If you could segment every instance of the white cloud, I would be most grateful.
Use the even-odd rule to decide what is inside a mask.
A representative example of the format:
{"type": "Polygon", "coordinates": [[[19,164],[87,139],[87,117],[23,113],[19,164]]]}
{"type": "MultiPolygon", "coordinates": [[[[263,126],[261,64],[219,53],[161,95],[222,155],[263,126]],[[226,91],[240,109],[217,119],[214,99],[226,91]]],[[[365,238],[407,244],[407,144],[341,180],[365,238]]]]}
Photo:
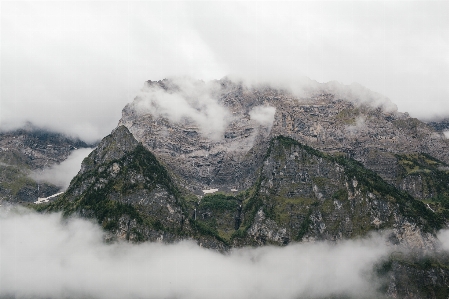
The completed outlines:
{"type": "Polygon", "coordinates": [[[352,125],[346,126],[346,130],[351,134],[353,135],[358,133],[366,128],[366,124],[365,123],[366,119],[365,116],[358,116],[357,118],[356,116],[355,123],[352,125]]]}
{"type": "Polygon", "coordinates": [[[275,107],[267,106],[256,106],[249,112],[250,118],[258,122],[262,125],[271,128],[274,121],[275,111],[276,113],[276,109],[275,107]]]}
{"type": "Polygon", "coordinates": [[[214,97],[214,93],[219,87],[217,83],[213,81],[207,83],[187,78],[172,78],[171,83],[175,85],[175,90],[166,91],[158,85],[148,86],[141,91],[135,101],[133,106],[138,114],[150,114],[156,117],[166,117],[172,122],[177,123],[187,121],[193,121],[204,135],[214,140],[220,140],[223,136],[225,130],[231,119],[231,114],[228,109],[219,104],[218,100],[214,97]]]}
{"type": "Polygon", "coordinates": [[[60,187],[65,190],[69,187],[70,182],[73,178],[79,171],[81,167],[81,163],[85,157],[87,157],[93,149],[89,148],[83,148],[72,151],[72,152],[68,158],[59,164],[55,164],[49,168],[46,168],[41,171],[37,171],[33,172],[30,176],[34,179],[39,182],[48,182],[60,187]]]}
{"type": "Polygon", "coordinates": [[[449,252],[449,230],[447,229],[443,230],[441,230],[437,235],[437,236],[441,243],[441,248],[444,250],[449,252]]]}
{"type": "Polygon", "coordinates": [[[36,214],[17,208],[0,207],[0,232],[0,297],[31,298],[91,297],[98,298],[171,298],[176,297],[201,299],[218,298],[294,298],[303,297],[312,298],[342,294],[353,296],[357,298],[375,297],[376,283],[370,280],[374,264],[390,252],[383,237],[376,235],[363,239],[341,242],[337,244],[321,243],[311,243],[291,245],[282,248],[276,247],[249,248],[236,250],[227,255],[201,248],[192,242],[186,242],[170,245],[163,245],[159,243],[147,243],[136,245],[125,243],[105,244],[99,227],[88,221],[74,218],[63,222],[59,214],[36,214]]]}
{"type": "Polygon", "coordinates": [[[23,2],[2,2],[1,19],[1,94],[0,127],[5,128],[17,127],[28,121],[47,128],[82,137],[86,141],[96,140],[108,134],[117,125],[121,109],[135,97],[144,81],[184,75],[205,80],[216,79],[229,75],[234,78],[242,78],[249,82],[269,82],[273,85],[299,86],[304,75],[320,82],[337,81],[347,85],[357,82],[391,99],[401,111],[409,111],[413,117],[428,118],[432,116],[447,117],[449,113],[449,61],[447,55],[449,51],[449,21],[445,13],[449,8],[448,1],[412,1],[408,2],[374,1],[324,2],[318,1],[282,2],[212,2],[23,2]]]}

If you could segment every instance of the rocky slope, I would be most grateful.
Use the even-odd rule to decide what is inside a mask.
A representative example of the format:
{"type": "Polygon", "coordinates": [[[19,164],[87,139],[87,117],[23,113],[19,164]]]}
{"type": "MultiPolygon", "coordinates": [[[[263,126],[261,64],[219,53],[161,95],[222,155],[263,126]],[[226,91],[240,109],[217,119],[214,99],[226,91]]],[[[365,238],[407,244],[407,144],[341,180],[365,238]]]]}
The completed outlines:
{"type": "MultiPolygon", "coordinates": [[[[368,168],[379,174],[383,179],[399,188],[407,186],[409,180],[404,177],[399,155],[425,153],[439,160],[443,166],[449,163],[449,140],[440,132],[435,131],[432,127],[403,113],[396,112],[387,100],[380,102],[375,96],[365,90],[364,100],[350,93],[342,94],[335,91],[327,85],[317,86],[301,98],[288,91],[266,87],[249,87],[224,79],[214,83],[207,91],[196,86],[187,88],[176,80],[148,81],[141,95],[125,107],[119,125],[125,125],[142,144],[164,162],[172,172],[176,173],[178,182],[190,190],[200,194],[202,190],[211,188],[243,190],[255,183],[255,172],[262,157],[260,153],[266,149],[268,140],[277,135],[288,136],[302,143],[328,153],[343,153],[359,161],[368,168]],[[218,105],[228,116],[223,125],[219,138],[212,138],[204,133],[207,126],[182,115],[174,119],[170,112],[162,110],[163,103],[154,101],[154,97],[181,95],[197,110],[201,112],[202,106],[193,99],[198,96],[192,89],[207,93],[218,101],[218,105]],[[378,101],[370,105],[369,100],[378,101]],[[257,114],[263,110],[267,113],[257,114]]],[[[194,83],[201,86],[207,83],[194,83]]]]}
{"type": "Polygon", "coordinates": [[[37,182],[29,176],[30,172],[41,170],[64,161],[74,149],[90,146],[79,140],[73,139],[58,133],[51,132],[28,125],[27,127],[18,130],[6,132],[0,132],[0,201],[17,202],[27,203],[36,201],[38,197],[46,197],[55,194],[60,188],[48,183],[43,183],[39,184],[39,189],[37,182]]]}
{"type": "Polygon", "coordinates": [[[444,213],[431,211],[425,204],[384,181],[381,177],[358,162],[343,155],[330,155],[312,148],[288,137],[278,136],[271,139],[257,167],[255,183],[249,188],[238,193],[218,193],[201,197],[177,185],[170,174],[152,153],[142,146],[124,126],[120,126],[103,139],[95,150],[84,160],[80,171],[65,194],[54,202],[40,206],[41,211],[63,211],[67,216],[75,213],[83,217],[94,218],[108,233],[108,240],[121,239],[136,242],[146,241],[173,242],[185,239],[194,239],[203,247],[225,251],[233,247],[271,245],[284,246],[292,242],[310,242],[321,240],[336,242],[343,239],[363,236],[372,231],[389,231],[388,243],[396,248],[395,254],[375,266],[374,272],[381,282],[380,291],[388,297],[399,298],[446,298],[448,287],[447,258],[438,256],[432,257],[422,256],[439,249],[435,233],[444,224],[444,213]]]}
{"type": "Polygon", "coordinates": [[[352,95],[338,93],[327,85],[299,97],[288,91],[264,87],[248,87],[225,80],[216,81],[211,87],[202,81],[190,85],[168,80],[157,82],[148,82],[142,94],[125,107],[118,127],[100,142],[97,148],[83,161],[81,169],[65,194],[54,202],[39,207],[45,211],[64,211],[65,215],[75,214],[94,219],[107,231],[109,240],[120,239],[136,242],[149,241],[173,242],[185,239],[194,239],[202,246],[222,251],[236,247],[270,245],[284,246],[293,242],[311,242],[322,240],[332,242],[364,236],[374,231],[384,231],[395,253],[377,265],[375,270],[380,282],[381,293],[392,298],[446,298],[449,293],[448,257],[439,254],[439,244],[436,235],[437,230],[446,226],[449,218],[449,163],[448,140],[430,126],[405,114],[390,109],[391,105],[379,101],[375,106],[352,95]]]}
{"type": "Polygon", "coordinates": [[[161,239],[169,242],[186,238],[195,238],[204,246],[221,249],[237,246],[275,244],[284,245],[294,241],[329,240],[333,241],[365,235],[372,230],[393,229],[391,239],[409,248],[433,248],[435,244],[434,232],[443,225],[443,215],[430,210],[421,202],[385,182],[379,176],[356,161],[342,156],[333,156],[323,153],[287,137],[278,136],[271,140],[256,171],[256,183],[238,194],[216,194],[200,197],[193,195],[188,190],[178,186],[169,173],[153,154],[144,148],[124,126],[120,126],[103,139],[98,146],[83,162],[81,169],[62,198],[49,206],[48,210],[63,210],[67,214],[77,213],[85,217],[93,217],[114,236],[136,241],[161,239]]]}

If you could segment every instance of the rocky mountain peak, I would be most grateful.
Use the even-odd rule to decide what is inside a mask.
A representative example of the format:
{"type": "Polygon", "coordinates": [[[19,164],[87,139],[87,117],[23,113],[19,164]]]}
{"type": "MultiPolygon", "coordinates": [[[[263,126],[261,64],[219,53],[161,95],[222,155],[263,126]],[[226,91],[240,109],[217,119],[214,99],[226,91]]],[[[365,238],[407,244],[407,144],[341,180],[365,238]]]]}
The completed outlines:
{"type": "Polygon", "coordinates": [[[345,86],[337,82],[322,83],[307,81],[305,92],[299,93],[292,90],[271,87],[267,85],[251,86],[225,79],[209,82],[186,80],[173,80],[149,81],[135,100],[124,108],[119,125],[125,125],[139,142],[151,151],[175,173],[185,187],[195,192],[210,188],[243,190],[254,184],[255,172],[262,162],[259,153],[266,149],[269,139],[279,135],[288,136],[302,143],[328,153],[342,153],[352,157],[378,173],[382,178],[393,184],[397,184],[398,164],[395,154],[426,153],[449,164],[449,140],[440,132],[405,113],[398,112],[390,100],[357,84],[345,86]]]}
{"type": "Polygon", "coordinates": [[[119,126],[113,130],[111,134],[102,139],[102,140],[98,145],[95,151],[94,151],[83,161],[80,173],[81,172],[85,172],[90,170],[101,164],[107,163],[113,160],[119,160],[125,155],[135,150],[139,143],[129,131],[125,126],[119,126]]]}

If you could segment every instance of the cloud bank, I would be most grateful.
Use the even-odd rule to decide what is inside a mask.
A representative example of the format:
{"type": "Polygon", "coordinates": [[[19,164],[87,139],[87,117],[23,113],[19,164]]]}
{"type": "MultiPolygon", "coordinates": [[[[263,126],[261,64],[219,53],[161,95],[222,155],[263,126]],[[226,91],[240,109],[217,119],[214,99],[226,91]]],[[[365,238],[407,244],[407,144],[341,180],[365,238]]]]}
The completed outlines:
{"type": "Polygon", "coordinates": [[[56,164],[49,168],[46,168],[41,171],[36,171],[29,175],[38,182],[47,182],[55,185],[60,187],[64,190],[68,188],[70,182],[79,171],[81,167],[81,163],[85,157],[87,157],[93,149],[91,148],[83,148],[72,151],[72,152],[68,158],[59,164],[56,164]]]}
{"type": "Polygon", "coordinates": [[[63,297],[80,298],[189,298],[201,299],[220,298],[314,298],[342,294],[362,298],[375,295],[376,283],[372,281],[370,275],[374,263],[390,252],[385,243],[385,239],[378,234],[365,239],[348,241],[332,245],[328,243],[298,244],[285,247],[266,247],[254,249],[239,249],[225,255],[198,247],[194,242],[183,242],[172,245],[149,243],[134,245],[127,243],[104,244],[102,231],[98,226],[86,220],[76,219],[62,220],[60,214],[37,214],[15,207],[0,207],[0,250],[0,297],[11,296],[18,298],[59,298],[63,297]]]}
{"type": "Polygon", "coordinates": [[[122,2],[2,2],[1,16],[1,91],[0,128],[5,129],[21,126],[28,120],[38,126],[80,137],[89,143],[108,134],[118,123],[121,109],[137,95],[144,81],[176,76],[189,76],[207,81],[224,77],[241,78],[248,82],[268,82],[272,85],[285,84],[292,86],[302,85],[303,76],[322,82],[337,81],[347,85],[357,82],[391,99],[401,111],[408,111],[413,117],[428,118],[434,116],[447,117],[449,112],[449,58],[449,20],[446,13],[449,9],[449,2],[445,1],[360,1],[336,2],[330,1],[266,2],[122,2]]]}

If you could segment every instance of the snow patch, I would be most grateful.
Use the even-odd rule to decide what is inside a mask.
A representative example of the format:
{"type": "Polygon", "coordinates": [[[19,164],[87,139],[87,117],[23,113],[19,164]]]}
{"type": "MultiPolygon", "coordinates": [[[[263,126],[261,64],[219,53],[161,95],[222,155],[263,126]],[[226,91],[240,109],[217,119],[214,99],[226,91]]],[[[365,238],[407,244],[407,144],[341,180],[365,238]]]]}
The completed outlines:
{"type": "Polygon", "coordinates": [[[204,194],[210,194],[214,193],[218,191],[218,189],[209,189],[207,190],[202,190],[204,194]]]}
{"type": "Polygon", "coordinates": [[[38,204],[39,204],[47,202],[49,202],[49,198],[50,199],[59,195],[63,194],[65,192],[61,192],[57,193],[48,197],[44,198],[38,198],[38,200],[33,203],[38,204]]]}

